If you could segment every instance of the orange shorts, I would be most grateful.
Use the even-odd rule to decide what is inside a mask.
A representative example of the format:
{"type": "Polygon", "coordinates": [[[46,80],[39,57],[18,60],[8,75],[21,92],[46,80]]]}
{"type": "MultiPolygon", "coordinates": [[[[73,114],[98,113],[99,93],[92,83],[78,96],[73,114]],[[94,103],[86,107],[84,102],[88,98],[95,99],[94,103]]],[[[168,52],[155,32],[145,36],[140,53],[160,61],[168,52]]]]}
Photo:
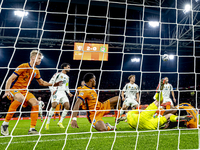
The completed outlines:
{"type": "Polygon", "coordinates": [[[25,97],[26,96],[25,101],[23,105],[23,107],[27,107],[28,105],[28,103],[27,103],[31,98],[35,98],[35,97],[32,93],[28,92],[28,94],[27,91],[21,90],[17,91],[17,90],[13,91],[10,91],[10,92],[12,96],[10,99],[7,95],[7,98],[12,101],[14,100],[14,95],[18,93],[20,93],[25,97]],[[27,97],[26,94],[26,92],[27,93],[27,97]]]}
{"type": "Polygon", "coordinates": [[[59,114],[60,116],[60,112],[57,112],[60,110],[58,110],[53,113],[55,114],[59,114]]]}
{"type": "Polygon", "coordinates": [[[95,115],[95,111],[91,111],[87,112],[89,113],[88,119],[90,122],[90,124],[91,122],[94,129],[96,124],[98,121],[103,121],[102,118],[103,116],[109,113],[111,109],[110,106],[110,101],[108,100],[102,103],[98,103],[100,104],[98,112],[97,110],[95,115]],[[103,110],[103,111],[99,111],[102,110],[103,110]],[[104,110],[109,110],[107,111],[104,110]]]}

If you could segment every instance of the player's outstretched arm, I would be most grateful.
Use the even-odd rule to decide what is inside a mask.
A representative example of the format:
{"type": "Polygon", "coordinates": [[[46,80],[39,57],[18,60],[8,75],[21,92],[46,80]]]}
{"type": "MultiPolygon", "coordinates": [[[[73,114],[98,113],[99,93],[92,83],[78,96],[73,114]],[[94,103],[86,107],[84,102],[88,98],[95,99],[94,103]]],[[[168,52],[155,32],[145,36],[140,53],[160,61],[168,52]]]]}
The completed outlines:
{"type": "Polygon", "coordinates": [[[71,127],[74,128],[79,128],[77,122],[77,116],[79,108],[82,102],[83,101],[79,98],[78,98],[74,106],[73,111],[72,119],[71,123],[71,127]]]}
{"type": "Polygon", "coordinates": [[[10,90],[10,88],[13,80],[14,81],[18,76],[17,75],[13,73],[8,79],[6,83],[5,90],[6,90],[4,95],[3,96],[4,99],[6,96],[11,97],[10,90]]]}
{"type": "Polygon", "coordinates": [[[56,82],[58,83],[53,84],[45,81],[40,78],[40,79],[37,80],[37,82],[38,82],[40,86],[61,86],[63,82],[62,81],[56,82]]]}
{"type": "Polygon", "coordinates": [[[176,103],[176,100],[174,95],[174,91],[171,91],[172,96],[175,103],[176,103]]]}

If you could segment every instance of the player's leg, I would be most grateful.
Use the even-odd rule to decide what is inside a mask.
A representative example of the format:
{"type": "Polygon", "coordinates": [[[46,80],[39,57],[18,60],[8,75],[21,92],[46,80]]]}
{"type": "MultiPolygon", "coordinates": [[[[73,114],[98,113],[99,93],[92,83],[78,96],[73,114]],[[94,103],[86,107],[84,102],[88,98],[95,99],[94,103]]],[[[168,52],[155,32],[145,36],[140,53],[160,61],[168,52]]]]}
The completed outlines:
{"type": "Polygon", "coordinates": [[[54,115],[54,121],[56,121],[56,116],[57,112],[54,112],[53,117],[54,115]]]}
{"type": "Polygon", "coordinates": [[[50,121],[53,115],[57,105],[58,105],[58,104],[57,100],[53,101],[52,100],[50,111],[49,109],[48,117],[45,127],[46,130],[49,130],[49,127],[50,121]]]}
{"type": "Polygon", "coordinates": [[[7,113],[6,117],[3,123],[2,122],[1,130],[1,134],[5,136],[9,135],[8,127],[9,125],[9,121],[10,121],[14,114],[15,113],[11,113],[11,112],[15,112],[17,109],[22,103],[25,98],[24,97],[19,91],[18,94],[17,92],[14,96],[13,94],[14,100],[11,104],[8,111],[10,113],[7,113]]]}
{"type": "Polygon", "coordinates": [[[58,125],[60,128],[64,128],[64,127],[62,123],[64,119],[68,112],[69,108],[69,101],[67,97],[64,97],[60,100],[62,101],[64,106],[64,110],[63,110],[61,118],[59,122],[58,121],[58,125]]]}
{"type": "Polygon", "coordinates": [[[31,120],[30,131],[29,129],[28,134],[38,134],[38,133],[35,129],[36,123],[37,123],[39,108],[39,104],[37,100],[33,95],[32,93],[28,93],[27,96],[28,102],[31,106],[32,107],[31,112],[31,116],[30,114],[31,120]]]}
{"type": "Polygon", "coordinates": [[[120,118],[124,113],[126,109],[127,111],[128,106],[127,108],[126,99],[123,103],[122,107],[120,111],[120,118]]]}
{"type": "Polygon", "coordinates": [[[111,109],[117,109],[115,112],[115,118],[118,119],[120,114],[119,112],[121,111],[117,111],[121,109],[121,100],[119,96],[116,96],[109,99],[109,106],[106,108],[110,110],[111,109]]]}
{"type": "Polygon", "coordinates": [[[105,124],[102,120],[98,120],[100,121],[97,121],[94,127],[97,131],[108,131],[116,129],[114,128],[116,127],[112,126],[108,123],[105,124]]]}
{"type": "Polygon", "coordinates": [[[43,122],[43,119],[42,110],[39,110],[39,114],[41,118],[41,122],[43,122]]]}

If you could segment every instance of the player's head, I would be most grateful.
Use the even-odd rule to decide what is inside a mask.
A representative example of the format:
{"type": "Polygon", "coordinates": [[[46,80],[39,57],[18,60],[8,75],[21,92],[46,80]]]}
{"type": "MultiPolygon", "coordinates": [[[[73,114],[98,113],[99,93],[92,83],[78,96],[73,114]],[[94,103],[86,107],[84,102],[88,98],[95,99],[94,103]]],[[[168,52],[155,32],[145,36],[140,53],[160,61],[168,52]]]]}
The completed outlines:
{"type": "Polygon", "coordinates": [[[165,77],[165,83],[166,85],[169,81],[168,77],[165,77]]]}
{"type": "Polygon", "coordinates": [[[128,78],[129,81],[134,82],[135,82],[135,75],[130,75],[128,78]]]}
{"type": "Polygon", "coordinates": [[[41,97],[38,97],[38,101],[41,101],[41,97]]]}
{"type": "Polygon", "coordinates": [[[85,82],[86,81],[81,81],[81,86],[84,86],[85,82]]]}
{"type": "Polygon", "coordinates": [[[30,60],[34,63],[35,61],[35,65],[40,65],[42,59],[42,55],[43,56],[41,52],[37,50],[32,50],[30,54],[30,60]]]}
{"type": "Polygon", "coordinates": [[[83,78],[83,79],[85,82],[86,83],[91,83],[94,88],[96,84],[96,78],[94,74],[92,73],[86,73],[83,78]]]}
{"type": "Polygon", "coordinates": [[[61,69],[65,70],[67,72],[71,71],[70,70],[70,64],[68,63],[64,63],[62,64],[61,65],[61,69]]]}

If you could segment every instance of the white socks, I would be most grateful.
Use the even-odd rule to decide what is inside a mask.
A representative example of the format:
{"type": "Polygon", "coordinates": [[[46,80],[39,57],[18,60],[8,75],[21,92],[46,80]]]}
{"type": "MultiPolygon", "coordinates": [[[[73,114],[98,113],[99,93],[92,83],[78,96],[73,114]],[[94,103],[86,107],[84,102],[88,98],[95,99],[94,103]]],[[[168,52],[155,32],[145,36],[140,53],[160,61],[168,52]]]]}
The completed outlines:
{"type": "Polygon", "coordinates": [[[43,119],[42,113],[41,112],[40,115],[42,121],[43,119]]]}
{"type": "Polygon", "coordinates": [[[55,110],[56,109],[51,107],[51,109],[50,109],[47,121],[48,122],[45,124],[49,124],[52,116],[53,116],[55,110]]]}
{"type": "Polygon", "coordinates": [[[124,111],[121,107],[120,113],[120,117],[123,115],[124,111]]]}
{"type": "Polygon", "coordinates": [[[68,112],[68,110],[64,109],[62,113],[62,114],[61,118],[59,122],[62,123],[63,119],[64,119],[68,112]]]}
{"type": "Polygon", "coordinates": [[[3,125],[9,125],[9,122],[4,121],[2,124],[3,125]]]}

